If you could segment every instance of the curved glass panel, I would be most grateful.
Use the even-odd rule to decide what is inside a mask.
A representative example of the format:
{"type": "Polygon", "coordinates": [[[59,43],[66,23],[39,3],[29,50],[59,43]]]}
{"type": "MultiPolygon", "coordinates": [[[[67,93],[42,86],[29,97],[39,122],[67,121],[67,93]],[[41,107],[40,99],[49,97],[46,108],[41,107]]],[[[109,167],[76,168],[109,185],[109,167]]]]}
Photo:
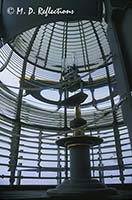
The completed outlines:
{"type": "MultiPolygon", "coordinates": [[[[69,166],[70,168],[69,157],[69,151],[56,145],[55,141],[59,138],[73,135],[72,131],[66,131],[70,126],[70,121],[74,119],[74,106],[69,106],[65,107],[60,105],[60,102],[65,99],[65,89],[67,86],[63,76],[65,68],[76,66],[81,82],[75,84],[76,89],[68,89],[68,95],[71,96],[76,94],[82,90],[88,97],[81,105],[82,116],[87,122],[85,134],[102,137],[104,141],[100,146],[94,147],[90,150],[91,156],[91,165],[92,175],[101,181],[107,183],[131,183],[132,154],[129,137],[128,130],[124,123],[116,81],[114,69],[106,31],[107,25],[105,22],[79,21],[77,22],[62,22],[52,23],[31,29],[21,34],[0,49],[0,83],[1,87],[0,100],[0,116],[1,120],[0,133],[0,184],[8,185],[11,184],[37,184],[51,185],[59,183],[68,175],[70,177],[69,166]]],[[[70,84],[75,82],[71,80],[70,84]]]]}

